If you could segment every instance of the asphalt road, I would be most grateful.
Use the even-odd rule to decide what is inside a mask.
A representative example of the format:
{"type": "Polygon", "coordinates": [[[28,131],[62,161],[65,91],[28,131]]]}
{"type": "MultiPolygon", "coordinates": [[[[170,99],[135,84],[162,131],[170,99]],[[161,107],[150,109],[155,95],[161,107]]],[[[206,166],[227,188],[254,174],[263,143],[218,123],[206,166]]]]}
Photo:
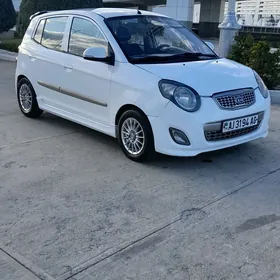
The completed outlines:
{"type": "Polygon", "coordinates": [[[149,280],[252,279],[257,280],[280,279],[280,151],[279,147],[280,129],[280,106],[272,106],[271,128],[268,138],[225,150],[201,155],[194,158],[175,158],[158,155],[151,163],[137,164],[125,158],[114,139],[46,113],[38,120],[27,119],[19,111],[13,87],[15,63],[0,62],[0,272],[0,280],[149,280]]]}

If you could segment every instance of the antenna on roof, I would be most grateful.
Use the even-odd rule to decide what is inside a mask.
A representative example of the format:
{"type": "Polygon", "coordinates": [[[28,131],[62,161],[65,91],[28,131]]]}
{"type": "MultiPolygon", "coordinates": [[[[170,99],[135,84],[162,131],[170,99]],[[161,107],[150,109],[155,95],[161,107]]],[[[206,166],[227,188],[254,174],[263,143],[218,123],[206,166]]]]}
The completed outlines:
{"type": "Polygon", "coordinates": [[[139,11],[139,7],[137,10],[137,14],[141,15],[142,14],[140,10],[139,11]]]}

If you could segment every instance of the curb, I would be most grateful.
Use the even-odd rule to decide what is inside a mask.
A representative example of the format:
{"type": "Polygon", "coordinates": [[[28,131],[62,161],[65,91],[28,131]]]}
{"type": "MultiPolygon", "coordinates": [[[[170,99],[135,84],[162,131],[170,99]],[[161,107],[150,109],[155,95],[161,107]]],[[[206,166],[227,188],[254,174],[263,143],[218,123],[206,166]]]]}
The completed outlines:
{"type": "Polygon", "coordinates": [[[271,103],[274,104],[280,104],[280,90],[272,90],[270,91],[271,99],[271,103]]]}
{"type": "Polygon", "coordinates": [[[17,60],[17,58],[18,54],[13,52],[11,52],[4,50],[0,49],[0,60],[8,61],[12,62],[16,62],[17,60]]]}

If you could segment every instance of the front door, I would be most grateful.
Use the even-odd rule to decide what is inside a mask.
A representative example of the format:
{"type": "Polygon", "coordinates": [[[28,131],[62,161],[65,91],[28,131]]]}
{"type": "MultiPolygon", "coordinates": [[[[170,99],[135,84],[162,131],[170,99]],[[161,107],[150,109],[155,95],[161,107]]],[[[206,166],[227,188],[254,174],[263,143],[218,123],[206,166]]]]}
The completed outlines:
{"type": "Polygon", "coordinates": [[[89,19],[78,17],[73,17],[69,36],[69,40],[67,50],[67,58],[64,62],[64,72],[60,80],[60,91],[63,95],[64,105],[70,113],[76,114],[80,117],[93,122],[93,126],[102,130],[106,130],[106,128],[109,124],[109,114],[110,84],[113,67],[112,66],[102,62],[90,61],[83,59],[83,53],[87,48],[94,47],[101,47],[105,48],[108,54],[108,43],[107,41],[95,23],[89,19]]]}

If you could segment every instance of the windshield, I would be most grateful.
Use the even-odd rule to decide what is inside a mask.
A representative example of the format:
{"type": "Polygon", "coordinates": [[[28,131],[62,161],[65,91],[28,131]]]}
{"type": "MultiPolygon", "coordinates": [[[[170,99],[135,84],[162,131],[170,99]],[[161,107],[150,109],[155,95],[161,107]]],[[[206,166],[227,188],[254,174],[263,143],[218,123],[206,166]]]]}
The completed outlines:
{"type": "Polygon", "coordinates": [[[106,22],[109,28],[113,34],[127,58],[130,62],[141,63],[155,63],[175,62],[201,60],[217,58],[216,54],[200,39],[191,31],[173,19],[159,16],[154,16],[137,15],[133,16],[128,16],[113,18],[109,18],[106,22]]]}

